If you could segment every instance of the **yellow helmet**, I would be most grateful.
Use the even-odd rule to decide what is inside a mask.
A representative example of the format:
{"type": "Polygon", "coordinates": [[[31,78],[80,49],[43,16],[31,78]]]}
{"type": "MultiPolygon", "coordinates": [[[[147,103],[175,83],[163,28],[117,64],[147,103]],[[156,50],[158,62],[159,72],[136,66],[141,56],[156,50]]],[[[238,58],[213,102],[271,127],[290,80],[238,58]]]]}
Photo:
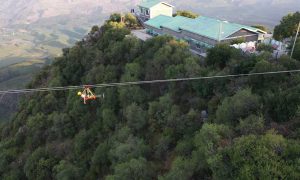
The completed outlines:
{"type": "Polygon", "coordinates": [[[79,92],[77,93],[79,97],[80,96],[82,95],[82,92],[79,92]]]}

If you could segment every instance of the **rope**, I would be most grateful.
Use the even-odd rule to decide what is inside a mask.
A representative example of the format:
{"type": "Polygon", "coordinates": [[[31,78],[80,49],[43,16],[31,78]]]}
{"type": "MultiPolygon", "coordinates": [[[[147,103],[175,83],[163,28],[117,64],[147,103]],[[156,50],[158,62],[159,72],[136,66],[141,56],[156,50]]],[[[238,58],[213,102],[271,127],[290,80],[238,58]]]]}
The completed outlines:
{"type": "Polygon", "coordinates": [[[29,93],[40,92],[59,91],[72,90],[81,89],[87,86],[91,88],[95,88],[116,87],[126,86],[139,85],[147,84],[164,83],[173,82],[192,81],[196,80],[215,79],[227,78],[238,77],[252,76],[265,75],[279,74],[290,73],[296,73],[300,72],[300,68],[299,70],[289,70],[283,71],[263,72],[255,73],[241,74],[221,75],[212,76],[200,77],[183,78],[169,79],[159,80],[139,81],[132,82],[112,83],[108,83],[89,85],[74,86],[56,87],[43,88],[29,89],[9,90],[4,91],[0,91],[0,94],[18,94],[29,93]]]}

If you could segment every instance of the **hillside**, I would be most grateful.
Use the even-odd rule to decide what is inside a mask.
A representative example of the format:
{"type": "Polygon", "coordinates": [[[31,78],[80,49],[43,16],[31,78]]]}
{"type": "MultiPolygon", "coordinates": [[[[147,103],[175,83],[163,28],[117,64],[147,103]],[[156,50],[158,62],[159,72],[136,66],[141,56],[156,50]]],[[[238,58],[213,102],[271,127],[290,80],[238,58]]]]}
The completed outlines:
{"type": "MultiPolygon", "coordinates": [[[[20,89],[26,87],[27,84],[32,80],[32,76],[41,70],[43,66],[44,66],[50,63],[50,60],[30,60],[32,61],[27,60],[29,61],[15,63],[15,64],[8,65],[1,68],[0,69],[0,90],[11,89],[20,89]]],[[[19,100],[18,96],[12,95],[6,95],[1,98],[0,103],[0,123],[3,122],[10,120],[12,115],[16,112],[17,108],[18,100],[19,100]]]]}
{"type": "MultiPolygon", "coordinates": [[[[109,14],[113,12],[127,12],[141,1],[139,0],[54,0],[50,1],[46,0],[0,0],[0,69],[7,69],[18,64],[21,68],[23,63],[27,64],[32,63],[30,67],[26,66],[27,69],[35,69],[21,77],[11,75],[9,79],[0,82],[0,90],[7,89],[6,84],[13,85],[8,87],[14,88],[18,88],[27,83],[31,80],[33,74],[38,71],[37,67],[54,57],[61,55],[61,49],[67,47],[73,46],[77,41],[81,40],[88,31],[88,28],[95,24],[102,24],[109,14]]],[[[282,16],[290,12],[300,9],[298,0],[289,0],[285,1],[277,0],[266,0],[262,1],[254,0],[215,0],[211,1],[203,0],[165,0],[175,5],[179,9],[187,9],[192,10],[202,15],[210,16],[251,25],[256,24],[263,24],[269,26],[271,30],[282,16]]],[[[0,101],[0,111],[8,111],[1,108],[6,107],[0,101]]],[[[7,116],[3,117],[3,113],[0,113],[0,119],[7,119],[7,116]]],[[[16,100],[13,102],[6,102],[10,104],[16,104],[16,100]]],[[[14,71],[19,71],[15,68],[14,71]]]]}
{"type": "MultiPolygon", "coordinates": [[[[105,94],[105,98],[100,98],[84,105],[76,90],[64,91],[42,92],[26,95],[20,103],[20,109],[12,121],[1,126],[0,157],[0,179],[120,179],[159,179],[163,180],[206,179],[299,179],[300,145],[299,123],[300,85],[300,74],[292,74],[269,75],[172,83],[162,83],[137,86],[101,88],[93,89],[97,95],[105,94]]],[[[130,31],[121,23],[111,21],[98,30],[95,26],[91,32],[91,39],[87,42],[78,42],[74,47],[64,50],[63,55],[55,59],[53,64],[44,68],[32,81],[28,87],[31,88],[145,80],[218,75],[296,69],[300,69],[300,62],[284,57],[274,62],[267,53],[257,56],[246,56],[239,51],[222,44],[208,51],[208,57],[203,61],[189,52],[186,44],[167,36],[160,36],[143,42],[129,35],[130,31]]]]}

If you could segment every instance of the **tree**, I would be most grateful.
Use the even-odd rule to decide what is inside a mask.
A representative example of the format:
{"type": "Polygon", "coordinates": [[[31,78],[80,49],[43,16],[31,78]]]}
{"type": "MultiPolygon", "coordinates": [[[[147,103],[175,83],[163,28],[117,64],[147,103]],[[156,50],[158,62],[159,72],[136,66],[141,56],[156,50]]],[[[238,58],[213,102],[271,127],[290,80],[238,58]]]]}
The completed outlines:
{"type": "Polygon", "coordinates": [[[111,148],[109,152],[110,161],[115,165],[119,163],[122,163],[134,158],[143,157],[147,154],[148,150],[148,146],[146,145],[145,144],[144,140],[133,136],[131,134],[126,140],[122,142],[116,141],[111,148]]]}
{"type": "Polygon", "coordinates": [[[300,94],[299,87],[295,87],[287,90],[279,90],[273,93],[269,93],[264,95],[265,106],[266,110],[270,116],[274,121],[281,122],[286,122],[290,120],[291,118],[295,116],[299,106],[300,100],[300,94]]]}
{"type": "Polygon", "coordinates": [[[176,16],[182,16],[194,19],[198,17],[199,17],[199,15],[190,11],[184,10],[179,10],[181,11],[177,11],[175,15],[176,16]]]}
{"type": "Polygon", "coordinates": [[[104,129],[107,130],[114,130],[114,127],[115,129],[117,122],[118,124],[118,119],[114,112],[110,109],[105,109],[102,111],[103,125],[104,129]]]}
{"type": "Polygon", "coordinates": [[[101,29],[97,26],[93,26],[91,30],[91,34],[93,34],[101,29]]]}
{"type": "Polygon", "coordinates": [[[112,21],[108,23],[109,26],[116,29],[123,29],[125,27],[125,23],[121,22],[118,22],[112,21]]]}
{"type": "Polygon", "coordinates": [[[111,14],[109,20],[110,21],[120,23],[121,21],[121,17],[123,16],[119,13],[113,13],[115,14],[111,14]]]}
{"type": "Polygon", "coordinates": [[[11,162],[15,159],[15,155],[16,153],[10,150],[11,151],[6,150],[2,150],[2,152],[0,154],[0,174],[4,174],[5,172],[9,170],[9,166],[11,162]]]}
{"type": "Polygon", "coordinates": [[[298,178],[300,175],[294,172],[295,168],[294,166],[285,160],[285,153],[287,150],[288,145],[286,140],[282,136],[274,134],[273,132],[270,132],[265,135],[261,136],[250,135],[241,137],[235,140],[233,145],[220,151],[213,159],[210,164],[213,171],[213,175],[215,179],[283,179],[291,179],[298,178]]]}
{"type": "Polygon", "coordinates": [[[151,120],[152,126],[154,126],[156,130],[158,130],[163,128],[166,126],[166,122],[167,116],[170,112],[172,101],[171,96],[168,94],[159,98],[159,101],[150,102],[148,112],[150,120],[151,120]]]}
{"type": "Polygon", "coordinates": [[[296,33],[298,24],[300,20],[300,12],[295,12],[297,13],[291,13],[287,15],[282,18],[279,25],[275,26],[274,33],[273,37],[277,40],[282,40],[282,39],[291,37],[295,35],[296,33]]]}
{"type": "MultiPolygon", "coordinates": [[[[277,86],[274,84],[277,84],[286,80],[287,76],[285,75],[278,76],[269,74],[271,75],[266,75],[256,76],[250,77],[249,81],[255,92],[265,91],[265,89],[271,89],[277,86]]],[[[281,71],[286,69],[282,66],[282,65],[274,63],[265,60],[261,60],[257,62],[255,66],[251,72],[253,73],[266,72],[281,71]]]]}
{"type": "Polygon", "coordinates": [[[15,168],[7,172],[1,176],[0,177],[5,180],[16,180],[24,178],[25,176],[22,170],[17,168],[15,168]]]}
{"type": "Polygon", "coordinates": [[[224,125],[212,124],[204,124],[202,128],[196,134],[194,138],[194,142],[196,149],[193,153],[192,157],[197,166],[195,171],[202,171],[206,171],[210,168],[209,165],[211,161],[212,158],[217,154],[218,150],[223,148],[229,144],[232,134],[232,133],[229,127],[224,125]]]}
{"type": "Polygon", "coordinates": [[[160,180],[187,180],[192,179],[194,171],[194,167],[195,168],[193,163],[190,159],[186,159],[181,157],[178,157],[172,162],[172,166],[170,171],[162,177],[158,178],[160,180]]]}
{"type": "Polygon", "coordinates": [[[207,64],[212,66],[221,68],[222,69],[226,66],[227,62],[231,59],[236,52],[235,49],[226,44],[218,44],[220,45],[216,45],[214,48],[208,49],[207,56],[207,61],[206,59],[207,64]]]}
{"type": "Polygon", "coordinates": [[[274,49],[271,45],[265,44],[261,43],[263,44],[259,44],[257,48],[258,51],[262,51],[271,52],[272,53],[274,49]]]}
{"type": "Polygon", "coordinates": [[[260,104],[259,97],[256,95],[252,94],[251,90],[250,89],[246,89],[244,90],[238,91],[234,96],[225,98],[221,104],[217,109],[215,122],[234,126],[238,124],[238,123],[241,118],[245,118],[253,114],[259,114],[260,110],[260,104]]]}
{"type": "Polygon", "coordinates": [[[45,114],[40,113],[33,116],[29,117],[28,116],[27,125],[29,129],[28,136],[30,136],[26,139],[26,143],[32,144],[31,145],[33,149],[39,146],[40,145],[44,144],[45,140],[46,141],[48,133],[46,132],[47,128],[48,127],[52,125],[52,122],[47,119],[45,114]]]}
{"type": "Polygon", "coordinates": [[[97,129],[89,129],[88,131],[86,130],[82,130],[75,136],[74,141],[74,153],[73,153],[76,159],[81,162],[81,168],[85,168],[86,162],[84,161],[89,161],[93,154],[92,153],[96,147],[95,141],[97,140],[97,129]]]}
{"type": "MultiPolygon", "coordinates": [[[[124,108],[125,108],[133,103],[141,104],[146,100],[147,96],[147,95],[144,90],[140,87],[136,86],[131,87],[119,88],[120,98],[120,102],[124,108]]],[[[124,82],[130,82],[137,81],[141,78],[142,72],[142,67],[137,63],[127,63],[125,66],[125,72],[123,76],[121,78],[123,83],[124,82]]]]}
{"type": "Polygon", "coordinates": [[[108,180],[129,180],[127,179],[138,180],[142,179],[146,180],[150,180],[154,178],[154,173],[146,159],[139,157],[141,158],[132,159],[126,162],[122,163],[116,165],[114,169],[114,175],[107,176],[105,179],[108,180]]]}
{"type": "Polygon", "coordinates": [[[42,148],[38,148],[30,155],[26,161],[24,168],[24,171],[28,179],[41,179],[39,180],[46,179],[53,179],[53,174],[52,170],[55,165],[56,165],[57,161],[57,160],[50,156],[46,150],[47,149],[42,148]]]}
{"type": "Polygon", "coordinates": [[[110,144],[106,143],[100,143],[94,152],[93,156],[91,160],[92,160],[92,164],[91,169],[95,175],[96,177],[103,176],[108,172],[109,168],[109,167],[111,163],[109,160],[108,154],[109,152],[110,144]]]}
{"type": "Polygon", "coordinates": [[[295,60],[297,59],[292,59],[288,56],[282,56],[277,60],[279,60],[279,64],[281,65],[285,68],[289,70],[298,69],[300,68],[300,61],[295,60]]]}
{"type": "Polygon", "coordinates": [[[125,72],[122,78],[122,81],[126,82],[127,81],[133,81],[138,80],[140,79],[142,74],[142,70],[143,70],[139,63],[127,63],[125,66],[125,72]]]}
{"type": "Polygon", "coordinates": [[[138,22],[135,16],[131,13],[127,13],[125,16],[125,23],[128,27],[133,28],[137,27],[138,26],[138,22]]]}
{"type": "Polygon", "coordinates": [[[187,157],[189,157],[191,154],[194,148],[194,142],[193,137],[188,136],[184,136],[181,140],[177,141],[177,145],[176,146],[175,151],[178,156],[187,157]]]}
{"type": "Polygon", "coordinates": [[[71,137],[75,135],[77,129],[76,125],[68,115],[63,113],[61,114],[55,113],[52,114],[48,116],[50,122],[51,120],[53,123],[53,127],[51,128],[53,132],[53,136],[60,138],[71,137]]]}
{"type": "Polygon", "coordinates": [[[133,103],[140,104],[144,103],[147,98],[147,94],[146,93],[141,87],[137,86],[133,86],[131,87],[127,87],[119,88],[119,92],[120,98],[119,98],[121,106],[125,108],[133,103]]]}
{"type": "Polygon", "coordinates": [[[127,107],[125,111],[125,116],[128,122],[128,126],[134,130],[134,131],[138,131],[142,130],[145,126],[147,122],[147,115],[145,111],[140,107],[137,104],[133,103],[133,104],[127,107]]]}
{"type": "Polygon", "coordinates": [[[167,130],[165,130],[166,132],[165,134],[160,136],[160,138],[156,144],[153,148],[154,152],[154,157],[157,159],[164,159],[164,161],[167,157],[169,151],[170,153],[172,142],[173,140],[171,135],[167,134],[167,130]]]}
{"type": "Polygon", "coordinates": [[[241,132],[240,133],[244,135],[251,134],[259,134],[263,132],[264,124],[265,121],[264,121],[263,117],[254,115],[250,115],[250,116],[244,119],[241,119],[239,125],[237,126],[237,130],[241,132]]]}
{"type": "Polygon", "coordinates": [[[54,167],[54,171],[56,172],[55,178],[59,180],[77,179],[80,179],[82,177],[81,174],[81,169],[64,160],[62,160],[54,167]]]}

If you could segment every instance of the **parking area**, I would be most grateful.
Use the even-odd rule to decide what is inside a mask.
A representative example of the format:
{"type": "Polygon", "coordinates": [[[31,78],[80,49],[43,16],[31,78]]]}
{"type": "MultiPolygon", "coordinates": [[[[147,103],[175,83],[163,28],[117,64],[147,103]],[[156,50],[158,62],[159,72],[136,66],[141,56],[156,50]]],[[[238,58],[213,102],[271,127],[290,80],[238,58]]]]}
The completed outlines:
{"type": "Polygon", "coordinates": [[[146,33],[146,29],[141,29],[143,30],[132,30],[132,34],[138,38],[144,41],[145,41],[150,38],[152,38],[152,36],[146,33]]]}

